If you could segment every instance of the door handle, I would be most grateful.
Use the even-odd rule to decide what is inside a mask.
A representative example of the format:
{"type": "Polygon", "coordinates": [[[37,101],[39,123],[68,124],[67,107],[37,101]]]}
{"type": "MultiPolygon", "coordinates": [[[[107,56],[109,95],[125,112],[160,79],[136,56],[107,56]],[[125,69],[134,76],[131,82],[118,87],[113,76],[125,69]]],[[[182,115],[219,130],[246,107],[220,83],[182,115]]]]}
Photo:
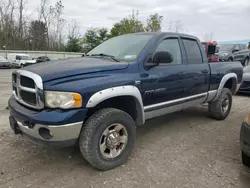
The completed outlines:
{"type": "Polygon", "coordinates": [[[208,70],[206,69],[204,69],[200,71],[204,74],[207,74],[208,72],[208,70]]]}

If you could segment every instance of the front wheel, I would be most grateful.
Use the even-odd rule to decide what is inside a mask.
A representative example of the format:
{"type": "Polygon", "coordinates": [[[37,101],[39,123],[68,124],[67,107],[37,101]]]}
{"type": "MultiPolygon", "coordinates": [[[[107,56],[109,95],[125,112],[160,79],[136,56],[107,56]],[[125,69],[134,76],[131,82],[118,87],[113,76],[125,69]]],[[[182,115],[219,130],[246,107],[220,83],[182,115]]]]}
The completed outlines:
{"type": "Polygon", "coordinates": [[[217,120],[224,120],[229,114],[231,110],[232,104],[232,95],[231,91],[227,88],[223,88],[223,89],[218,99],[209,104],[209,111],[211,115],[211,117],[217,120]]]}
{"type": "Polygon", "coordinates": [[[84,158],[92,165],[96,168],[100,170],[108,170],[116,167],[121,165],[125,163],[132,151],[135,142],[136,134],[136,128],[134,120],[128,114],[123,111],[116,109],[111,108],[107,108],[98,111],[91,116],[87,121],[82,130],[80,135],[79,144],[80,150],[84,158]]]}

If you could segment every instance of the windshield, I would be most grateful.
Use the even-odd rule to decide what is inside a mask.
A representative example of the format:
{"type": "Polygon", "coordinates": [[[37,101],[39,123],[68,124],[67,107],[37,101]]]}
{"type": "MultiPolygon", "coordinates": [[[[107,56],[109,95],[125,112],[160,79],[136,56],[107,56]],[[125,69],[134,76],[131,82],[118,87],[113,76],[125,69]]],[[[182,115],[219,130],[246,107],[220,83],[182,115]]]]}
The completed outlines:
{"type": "Polygon", "coordinates": [[[120,61],[133,61],[137,58],[139,54],[149,41],[154,35],[146,34],[148,35],[135,35],[131,34],[129,35],[125,35],[112,38],[104,42],[89,52],[88,51],[87,55],[98,54],[105,54],[109,55],[114,56],[114,58],[120,61]]]}
{"type": "Polygon", "coordinates": [[[220,44],[219,47],[219,51],[227,51],[231,50],[234,46],[234,44],[220,44]]]}
{"type": "Polygon", "coordinates": [[[246,66],[248,67],[244,67],[243,72],[246,73],[250,73],[250,66],[246,66]]]}
{"type": "Polygon", "coordinates": [[[32,58],[28,56],[20,56],[20,60],[32,60],[32,58]]]}

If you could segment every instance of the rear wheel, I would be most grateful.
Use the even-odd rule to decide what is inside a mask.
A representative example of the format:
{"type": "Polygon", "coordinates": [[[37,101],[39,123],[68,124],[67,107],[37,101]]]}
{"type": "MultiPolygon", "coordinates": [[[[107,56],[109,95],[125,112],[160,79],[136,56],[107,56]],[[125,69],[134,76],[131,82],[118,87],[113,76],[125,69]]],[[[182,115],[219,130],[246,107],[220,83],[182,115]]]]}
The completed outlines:
{"type": "Polygon", "coordinates": [[[136,134],[136,127],[134,122],[130,115],[120,110],[111,108],[107,108],[98,111],[91,116],[87,121],[82,130],[80,135],[79,144],[80,150],[84,158],[92,165],[96,168],[100,170],[108,170],[116,167],[125,163],[132,151],[135,142],[136,134]]]}
{"type": "Polygon", "coordinates": [[[227,60],[231,62],[232,60],[233,62],[233,58],[231,57],[227,60]]]}
{"type": "Polygon", "coordinates": [[[211,117],[217,120],[224,120],[229,114],[231,109],[232,103],[232,95],[231,91],[227,88],[223,88],[223,89],[218,99],[209,104],[209,111],[211,115],[211,117]]]}
{"type": "Polygon", "coordinates": [[[250,157],[248,156],[242,151],[242,162],[245,166],[250,167],[250,157]]]}

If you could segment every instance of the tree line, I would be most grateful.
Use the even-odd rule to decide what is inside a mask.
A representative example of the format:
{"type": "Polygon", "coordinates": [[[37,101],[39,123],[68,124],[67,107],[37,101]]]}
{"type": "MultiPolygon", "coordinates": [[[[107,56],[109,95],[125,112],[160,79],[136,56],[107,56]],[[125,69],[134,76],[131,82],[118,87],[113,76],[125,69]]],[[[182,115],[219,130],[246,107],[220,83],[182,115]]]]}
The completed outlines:
{"type": "MultiPolygon", "coordinates": [[[[134,11],[129,15],[113,25],[111,29],[105,27],[97,28],[91,28],[87,29],[83,36],[80,33],[80,28],[75,20],[68,21],[63,17],[64,6],[62,1],[60,0],[54,4],[50,4],[49,0],[40,0],[40,5],[32,12],[27,10],[27,5],[30,0],[0,0],[0,49],[13,50],[37,50],[42,51],[46,50],[76,52],[87,52],[104,41],[110,38],[128,33],[143,32],[156,32],[161,31],[162,25],[163,17],[157,13],[148,16],[145,22],[139,19],[139,11],[134,11]],[[33,15],[39,15],[35,19],[33,15]]],[[[168,31],[178,32],[182,32],[184,27],[180,20],[175,21],[170,21],[169,24],[168,31]]]]}

